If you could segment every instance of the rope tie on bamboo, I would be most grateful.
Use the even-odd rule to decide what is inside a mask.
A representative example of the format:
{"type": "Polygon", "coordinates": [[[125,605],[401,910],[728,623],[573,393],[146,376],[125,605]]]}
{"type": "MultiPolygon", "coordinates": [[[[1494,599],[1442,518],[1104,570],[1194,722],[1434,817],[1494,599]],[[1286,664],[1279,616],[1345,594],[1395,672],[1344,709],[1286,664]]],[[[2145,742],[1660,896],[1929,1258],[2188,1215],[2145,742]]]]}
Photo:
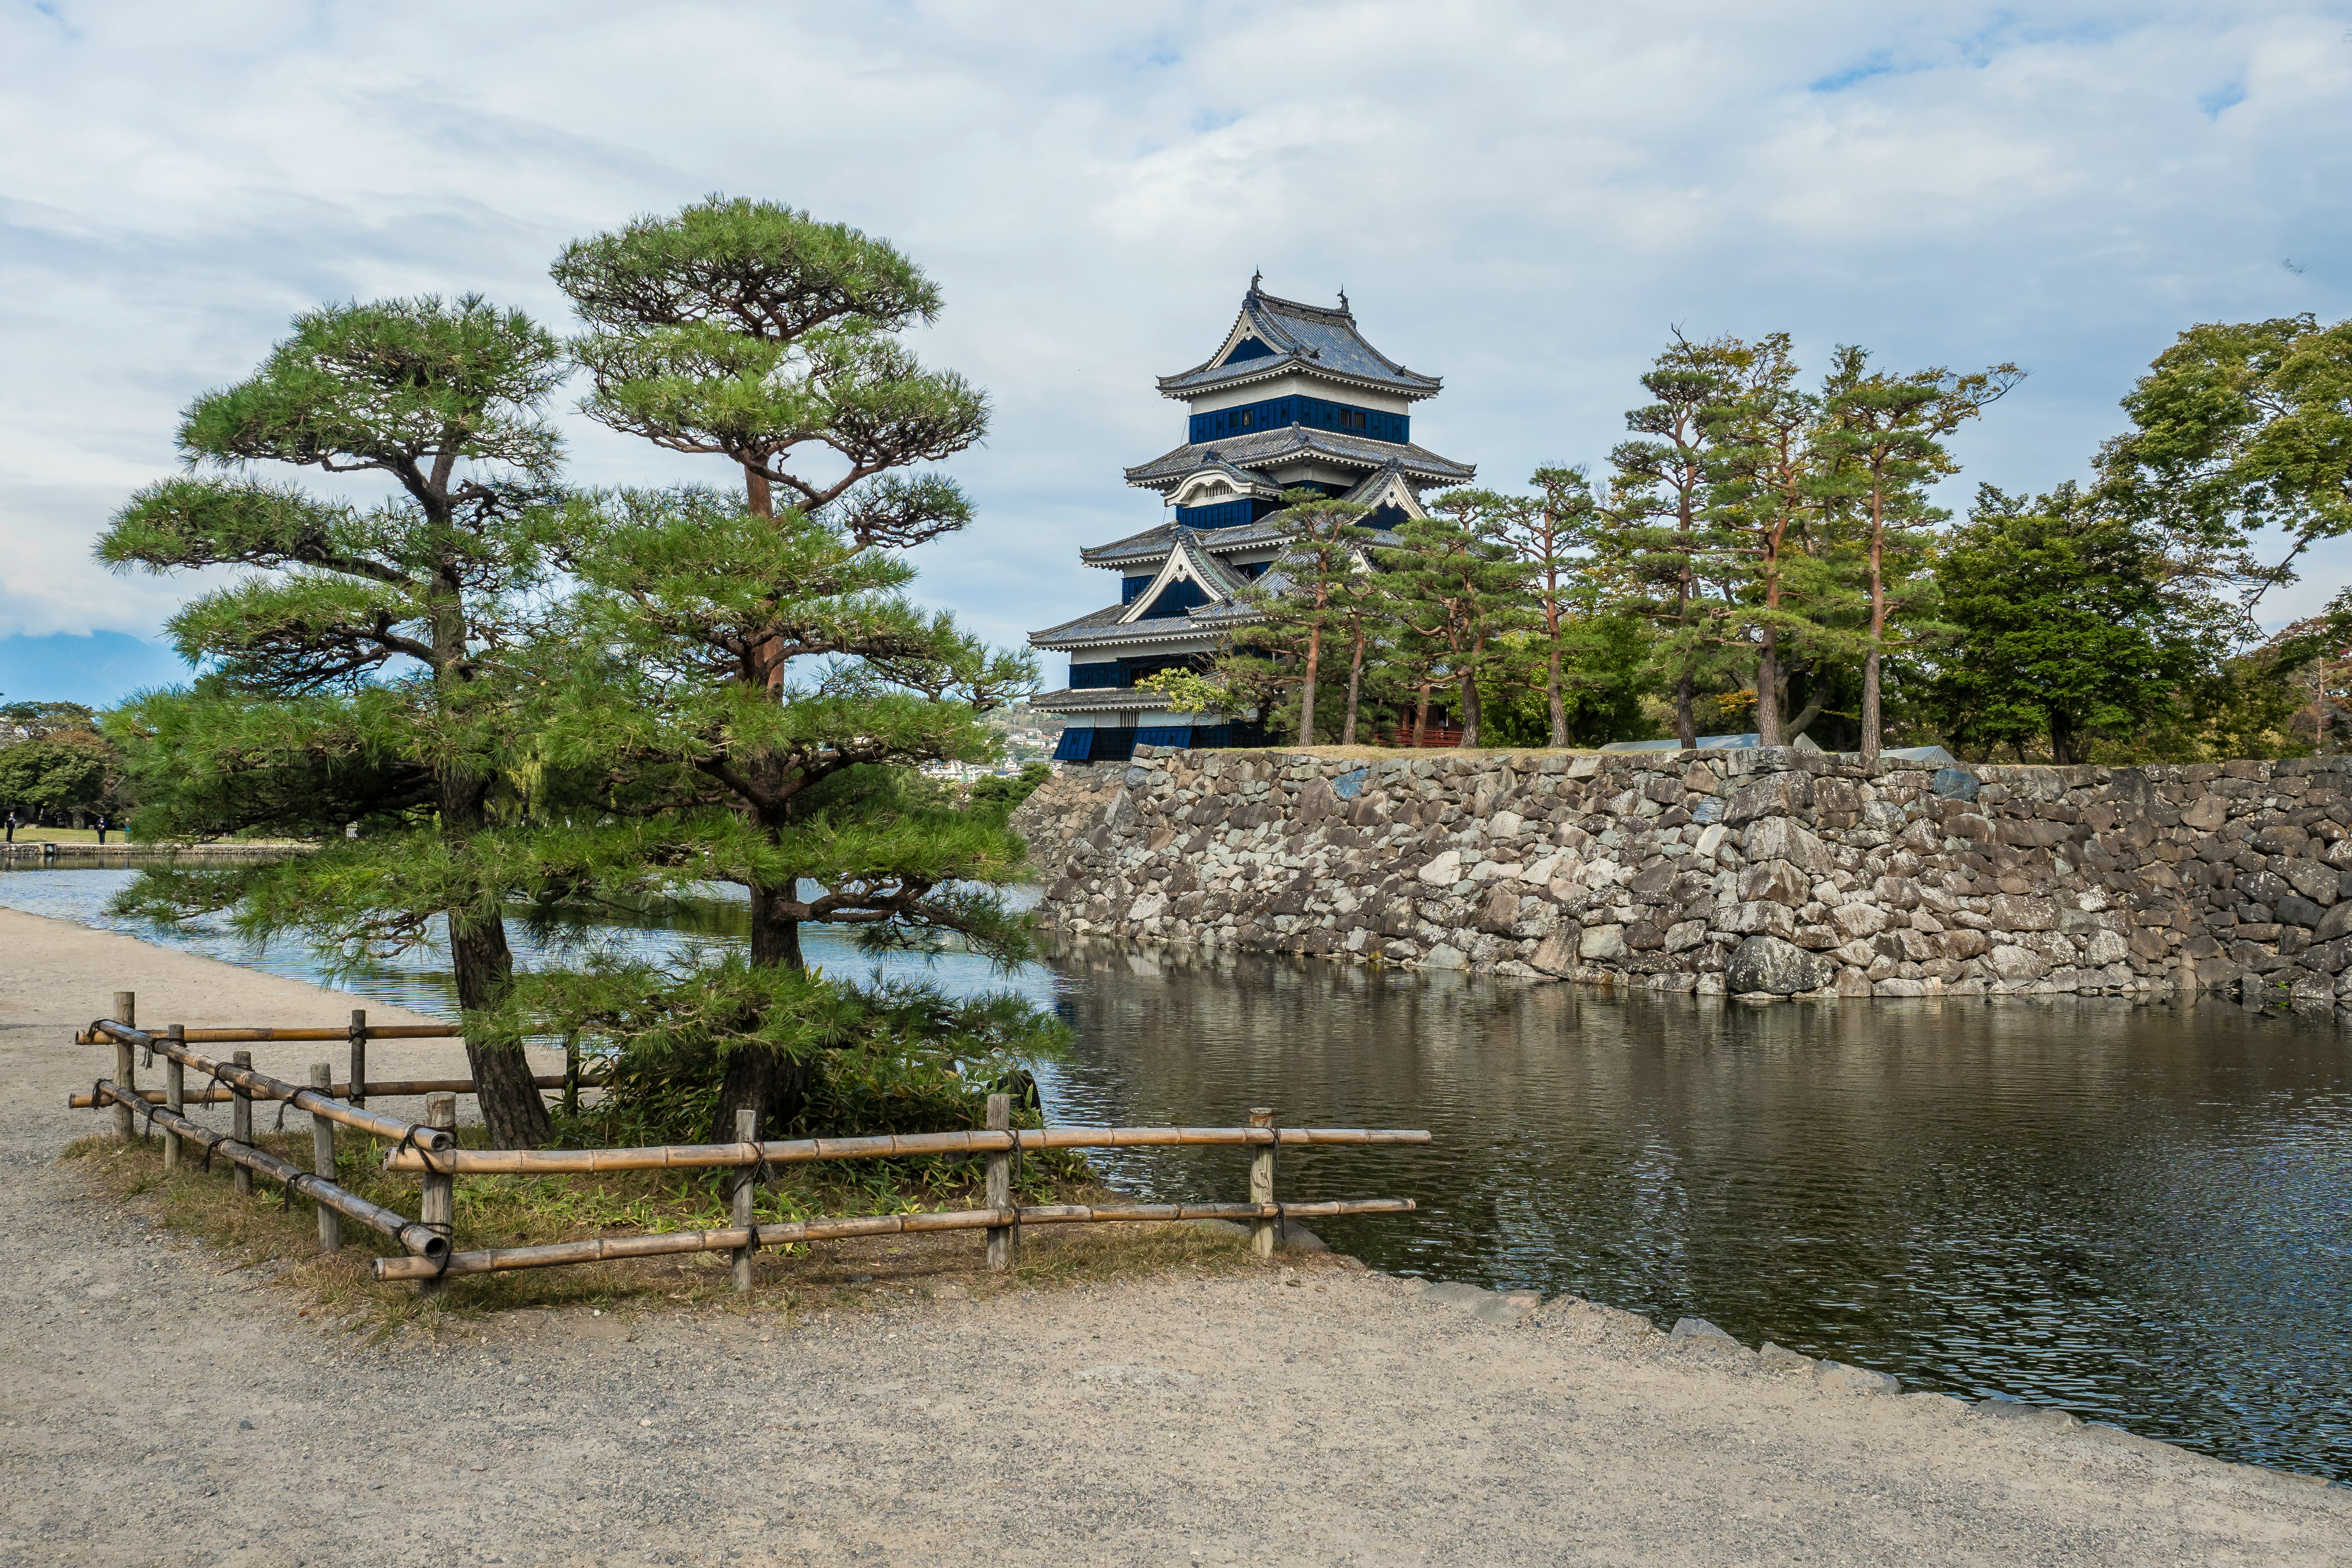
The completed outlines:
{"type": "MultiPolygon", "coordinates": [[[[450,1150],[451,1166],[446,1171],[437,1170],[430,1165],[433,1153],[415,1141],[418,1134],[425,1129],[415,1124],[411,1124],[394,1150],[391,1159],[396,1159],[404,1149],[417,1153],[426,1171],[434,1174],[455,1175],[457,1152],[450,1150]]],[[[446,1275],[454,1254],[454,1223],[425,1220],[420,1218],[415,1224],[437,1235],[452,1244],[443,1250],[433,1278],[438,1279],[446,1275]]]]}
{"type": "MultiPolygon", "coordinates": [[[[748,1184],[752,1189],[755,1204],[758,1186],[773,1176],[764,1152],[764,1143],[754,1143],[744,1145],[753,1152],[755,1159],[748,1168],[739,1168],[735,1180],[728,1190],[730,1204],[748,1184]]],[[[750,1247],[755,1252],[761,1245],[755,1209],[750,1223],[750,1247]]]]}
{"type": "Polygon", "coordinates": [[[384,1163],[388,1169],[404,1150],[417,1153],[425,1171],[436,1175],[454,1175],[456,1171],[456,1150],[448,1151],[452,1165],[446,1168],[435,1167],[430,1164],[435,1151],[428,1149],[415,1141],[419,1133],[431,1130],[412,1123],[384,1163]]]}

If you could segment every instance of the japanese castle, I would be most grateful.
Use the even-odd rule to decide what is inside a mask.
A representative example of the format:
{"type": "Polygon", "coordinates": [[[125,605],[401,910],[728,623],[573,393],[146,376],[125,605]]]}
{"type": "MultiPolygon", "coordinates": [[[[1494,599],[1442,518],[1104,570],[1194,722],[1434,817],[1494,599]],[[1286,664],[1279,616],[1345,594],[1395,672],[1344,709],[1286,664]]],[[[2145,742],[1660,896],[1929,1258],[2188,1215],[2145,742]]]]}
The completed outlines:
{"type": "Polygon", "coordinates": [[[1172,516],[1155,528],[1081,552],[1082,563],[1120,575],[1118,602],[1029,637],[1033,647],[1071,657],[1069,686],[1033,699],[1033,707],[1068,716],[1055,758],[1067,761],[1127,761],[1138,743],[1175,747],[1250,746],[1264,739],[1248,715],[1178,714],[1136,683],[1170,667],[1204,668],[1231,632],[1261,618],[1240,592],[1253,580],[1278,591],[1285,535],[1276,520],[1283,490],[1303,486],[1372,507],[1360,526],[1385,530],[1425,513],[1420,492],[1467,483],[1475,470],[1412,444],[1411,405],[1441,391],[1441,380],[1412,371],[1380,353],[1360,334],[1343,291],[1335,309],[1265,295],[1255,276],[1237,318],[1216,352],[1200,366],[1157,381],[1161,395],[1186,402],[1190,423],[1183,445],[1125,473],[1129,486],[1158,492],[1172,516]]]}

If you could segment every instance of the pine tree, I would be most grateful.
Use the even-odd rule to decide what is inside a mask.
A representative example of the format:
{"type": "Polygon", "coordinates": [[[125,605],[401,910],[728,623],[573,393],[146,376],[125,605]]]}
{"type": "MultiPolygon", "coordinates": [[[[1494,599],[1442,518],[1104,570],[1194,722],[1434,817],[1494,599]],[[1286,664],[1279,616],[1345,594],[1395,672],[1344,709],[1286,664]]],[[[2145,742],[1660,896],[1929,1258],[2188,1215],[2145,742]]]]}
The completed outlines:
{"type": "MultiPolygon", "coordinates": [[[[993,760],[999,742],[978,717],[1035,684],[1031,658],[993,650],[905,599],[914,570],[898,557],[864,546],[846,525],[789,506],[764,516],[709,491],[682,490],[583,498],[568,510],[564,562],[582,585],[563,637],[548,642],[538,745],[577,805],[573,827],[535,841],[537,893],[542,899],[641,905],[714,881],[745,887],[751,904],[749,959],[688,970],[666,989],[680,1013],[723,1019],[729,1039],[710,1137],[732,1138],[736,1109],[755,1109],[764,1128],[798,1115],[818,1071],[824,1040],[811,1041],[798,983],[777,978],[806,969],[799,929],[806,922],[850,926],[877,942],[919,942],[953,933],[1003,959],[1025,953],[1023,926],[991,891],[1018,872],[1023,847],[997,813],[958,811],[913,788],[908,769],[925,762],[993,760]]],[[[551,985],[555,1008],[575,1005],[551,985]]]]}
{"type": "Polygon", "coordinates": [[[169,624],[182,655],[213,668],[193,689],[150,695],[115,720],[144,800],[131,825],[137,837],[189,841],[254,831],[320,839],[317,852],[276,864],[205,875],[150,874],[132,900],[152,911],[233,908],[252,935],[297,930],[345,953],[375,953],[420,944],[445,924],[474,1080],[491,1137],[509,1147],[545,1143],[551,1124],[517,1036],[493,1020],[512,978],[495,830],[522,809],[504,766],[516,755],[510,651],[528,635],[548,560],[534,511],[556,482],[561,443],[537,411],[565,374],[560,344],[529,319],[470,298],[331,306],[301,317],[254,377],[194,402],[177,437],[190,462],[226,472],[168,479],[138,493],[97,547],[106,562],[162,572],[234,565],[257,573],[192,601],[169,624]],[[242,470],[262,462],[383,476],[394,497],[366,509],[260,481],[242,470]]]}
{"type": "Polygon", "coordinates": [[[1725,340],[1737,375],[1706,415],[1709,437],[1708,509],[1733,594],[1721,617],[1722,638],[1756,653],[1756,714],[1760,744],[1780,747],[1798,732],[1784,724],[1782,699],[1792,648],[1819,658],[1832,653],[1838,641],[1820,619],[1823,611],[1844,597],[1835,576],[1834,544],[1823,508],[1823,455],[1817,449],[1823,402],[1795,385],[1799,372],[1787,333],[1772,333],[1751,345],[1725,340]]]}
{"type": "Polygon", "coordinates": [[[1565,748],[1570,743],[1562,654],[1575,618],[1593,609],[1594,564],[1591,553],[1602,518],[1584,468],[1549,466],[1538,470],[1531,480],[1538,494],[1529,497],[1513,497],[1496,513],[1496,532],[1526,566],[1541,628],[1545,656],[1549,747],[1565,748]]]}
{"type": "Polygon", "coordinates": [[[1948,515],[1927,504],[1926,487],[1958,468],[1942,439],[2017,384],[2024,373],[2011,363],[1962,375],[1939,368],[1901,375],[1869,371],[1864,350],[1841,346],[1825,391],[1825,421],[1818,441],[1826,460],[1825,493],[1840,494],[1858,510],[1866,559],[1868,624],[1864,647],[1861,750],[1866,761],[1881,751],[1883,667],[1893,620],[1908,608],[1908,583],[1925,564],[1929,531],[1948,515]]]}
{"type": "Polygon", "coordinates": [[[1673,691],[1676,735],[1685,749],[1696,744],[1694,702],[1711,637],[1706,580],[1718,543],[1711,528],[1710,415],[1732,391],[1738,347],[1733,340],[1695,343],[1678,334],[1641,379],[1654,402],[1626,413],[1626,426],[1642,438],[1615,446],[1610,508],[1617,532],[1612,547],[1643,595],[1648,613],[1664,633],[1657,650],[1666,663],[1673,691]]]}
{"type": "Polygon", "coordinates": [[[978,443],[987,431],[987,399],[956,373],[925,371],[899,334],[938,318],[940,291],[913,262],[886,242],[776,204],[713,196],[668,218],[648,217],[566,247],[551,273],[591,328],[572,348],[594,382],[582,410],[596,421],[677,452],[721,455],[740,468],[751,512],[772,515],[778,488],[787,504],[831,516],[859,545],[907,548],[966,526],[970,511],[956,486],[938,476],[901,475],[910,465],[942,460],[978,443]]]}
{"type": "Polygon", "coordinates": [[[1340,641],[1350,647],[1350,679],[1347,734],[1352,737],[1356,690],[1360,688],[1365,613],[1360,580],[1367,577],[1369,547],[1374,534],[1359,524],[1369,508],[1304,489],[1286,492],[1286,507],[1265,520],[1282,532],[1283,549],[1266,576],[1245,593],[1261,620],[1237,638],[1244,657],[1255,655],[1269,664],[1263,683],[1276,687],[1296,684],[1299,694],[1298,744],[1314,746],[1317,699],[1327,641],[1340,641]]]}
{"type": "MultiPolygon", "coordinates": [[[[937,317],[940,295],[917,266],[884,241],[774,204],[715,197],[568,246],[552,271],[591,328],[572,347],[594,382],[583,409],[592,418],[672,450],[721,456],[743,477],[746,507],[731,512],[708,496],[624,497],[585,528],[572,567],[591,586],[599,639],[660,679],[605,670],[567,683],[573,706],[556,727],[568,767],[600,779],[634,833],[587,851],[601,879],[677,873],[681,842],[716,834],[709,873],[750,889],[753,971],[799,971],[802,923],[840,924],[875,934],[951,928],[1001,946],[1014,934],[989,897],[959,894],[950,883],[1001,882],[1013,872],[1012,838],[998,825],[923,812],[893,771],[924,761],[989,759],[998,744],[973,718],[1034,681],[1027,657],[994,653],[898,597],[911,571],[890,554],[967,526],[971,509],[952,480],[906,469],[966,450],[986,432],[987,399],[957,374],[924,369],[901,334],[937,317]]],[[[781,1020],[728,1054],[713,1136],[730,1136],[736,1108],[788,1120],[810,1082],[810,1061],[781,1020]]]]}
{"type": "MultiPolygon", "coordinates": [[[[1373,551],[1377,568],[1373,584],[1387,617],[1399,630],[1406,661],[1440,671],[1455,685],[1462,711],[1464,748],[1480,746],[1478,675],[1500,653],[1499,640],[1525,619],[1524,590],[1529,571],[1502,538],[1501,520],[1510,503],[1490,491],[1458,490],[1438,497],[1426,518],[1409,518],[1393,530],[1397,543],[1373,551]]],[[[1416,717],[1416,731],[1425,723],[1426,685],[1423,710],[1416,717]]]]}

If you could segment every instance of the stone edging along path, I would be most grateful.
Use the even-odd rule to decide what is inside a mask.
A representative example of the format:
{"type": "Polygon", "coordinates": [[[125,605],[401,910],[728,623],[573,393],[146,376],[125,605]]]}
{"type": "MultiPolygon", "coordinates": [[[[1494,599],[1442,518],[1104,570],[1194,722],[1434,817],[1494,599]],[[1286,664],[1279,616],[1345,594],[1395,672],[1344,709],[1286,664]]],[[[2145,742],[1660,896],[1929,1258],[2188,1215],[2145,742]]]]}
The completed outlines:
{"type": "Polygon", "coordinates": [[[1626,754],[1411,754],[1357,758],[1294,753],[1138,749],[1132,765],[1052,779],[1014,817],[1047,872],[1039,918],[1064,935],[1307,955],[1676,991],[1818,998],[2223,992],[2320,1010],[2352,998],[2352,757],[2133,768],[1919,765],[1779,747],[1626,754]]]}

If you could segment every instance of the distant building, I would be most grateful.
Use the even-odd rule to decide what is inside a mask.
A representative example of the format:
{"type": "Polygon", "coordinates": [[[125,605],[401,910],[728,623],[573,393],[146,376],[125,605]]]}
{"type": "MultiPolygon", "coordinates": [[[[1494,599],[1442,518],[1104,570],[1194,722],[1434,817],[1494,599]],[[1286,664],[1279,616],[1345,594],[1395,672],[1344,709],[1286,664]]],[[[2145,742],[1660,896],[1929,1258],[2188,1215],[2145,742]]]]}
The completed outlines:
{"type": "Polygon", "coordinates": [[[1268,516],[1280,510],[1282,491],[1302,486],[1372,507],[1363,525],[1384,529],[1424,513],[1420,497],[1424,487],[1464,485],[1475,470],[1412,444],[1411,405],[1439,392],[1442,382],[1388,360],[1361,337],[1343,292],[1335,309],[1265,295],[1255,277],[1236,319],[1219,350],[1199,367],[1158,380],[1162,395],[1187,402],[1190,426],[1183,445],[1125,473],[1129,485],[1159,492],[1171,519],[1127,538],[1080,551],[1084,564],[1120,574],[1118,602],[1030,636],[1033,647],[1071,656],[1069,686],[1032,699],[1033,708],[1067,716],[1055,758],[1066,761],[1126,761],[1136,745],[1213,747],[1255,744],[1261,737],[1243,715],[1174,715],[1156,695],[1135,689],[1138,681],[1169,667],[1203,667],[1231,632],[1261,618],[1239,595],[1244,585],[1263,577],[1277,589],[1284,534],[1268,516]]]}

